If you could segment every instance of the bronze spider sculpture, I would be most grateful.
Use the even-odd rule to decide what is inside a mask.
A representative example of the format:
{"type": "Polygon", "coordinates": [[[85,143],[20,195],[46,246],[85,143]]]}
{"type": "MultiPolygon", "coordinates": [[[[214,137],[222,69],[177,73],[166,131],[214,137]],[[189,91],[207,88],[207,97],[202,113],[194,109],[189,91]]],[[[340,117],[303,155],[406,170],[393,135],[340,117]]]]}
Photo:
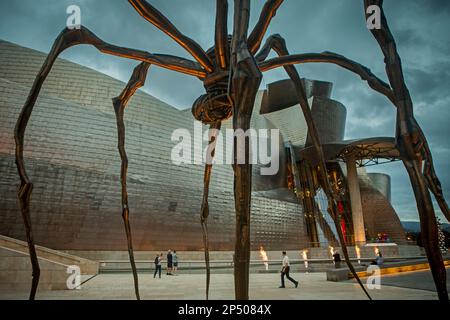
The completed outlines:
{"type": "MultiPolygon", "coordinates": [[[[136,297],[139,299],[138,279],[133,252],[126,183],[128,162],[125,145],[124,109],[136,90],[144,85],[149,67],[153,65],[194,76],[203,82],[206,92],[194,102],[192,111],[195,118],[214,129],[220,129],[221,121],[232,117],[234,129],[249,130],[254,101],[264,72],[277,67],[283,67],[295,85],[299,101],[317,157],[311,165],[318,170],[322,187],[328,198],[328,210],[333,218],[345,258],[350,269],[366,294],[370,298],[350,262],[340,226],[335,196],[329,182],[321,145],[311,114],[304,88],[294,64],[311,63],[333,63],[359,75],[371,88],[387,97],[397,109],[397,125],[396,138],[403,162],[409,175],[416,199],[420,217],[423,240],[440,300],[447,300],[446,275],[442,257],[439,251],[436,220],[429,190],[434,194],[446,218],[450,220],[449,209],[444,199],[440,183],[434,171],[432,157],[424,134],[414,118],[412,101],[404,81],[401,63],[393,36],[390,32],[382,7],[383,0],[364,0],[365,13],[369,5],[378,5],[381,9],[382,19],[381,28],[371,30],[384,55],[390,85],[379,79],[367,68],[342,56],[330,52],[290,55],[284,40],[280,35],[271,35],[261,49],[261,44],[270,23],[284,0],[266,0],[258,21],[248,36],[250,0],[234,0],[234,25],[232,35],[227,34],[228,0],[216,0],[215,45],[206,52],[193,40],[183,34],[160,12],[144,0],[128,0],[140,15],[169,36],[189,52],[195,61],[169,55],[157,54],[112,45],[104,42],[85,27],[71,30],[66,28],[60,33],[36,78],[15,126],[16,162],[21,181],[18,196],[25,227],[32,265],[32,282],[30,298],[34,300],[39,280],[40,271],[34,244],[30,215],[30,200],[32,185],[24,167],[23,150],[25,130],[41,88],[57,57],[64,50],[79,44],[90,44],[103,53],[140,61],[125,88],[119,96],[113,99],[113,106],[116,114],[118,133],[118,147],[121,159],[122,213],[127,237],[130,262],[132,267],[136,297]],[[279,57],[267,60],[270,50],[275,50],[279,57]]],[[[245,164],[233,164],[236,223],[236,236],[234,261],[235,299],[248,299],[250,243],[251,168],[249,162],[249,140],[244,145],[245,164]]],[[[201,220],[205,252],[206,272],[206,296],[208,299],[210,278],[207,221],[209,213],[208,196],[212,164],[208,163],[205,167],[201,220]]],[[[210,143],[214,146],[215,136],[211,134],[210,143]]]]}

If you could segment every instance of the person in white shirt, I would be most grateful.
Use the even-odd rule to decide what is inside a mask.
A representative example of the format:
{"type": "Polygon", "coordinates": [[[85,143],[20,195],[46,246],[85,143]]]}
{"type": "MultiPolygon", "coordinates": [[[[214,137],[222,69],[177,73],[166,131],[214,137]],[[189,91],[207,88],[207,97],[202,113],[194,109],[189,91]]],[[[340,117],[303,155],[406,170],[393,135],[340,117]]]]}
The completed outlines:
{"type": "Polygon", "coordinates": [[[281,286],[278,288],[285,288],[285,286],[284,277],[286,276],[288,280],[289,280],[293,283],[294,283],[296,289],[298,286],[299,282],[295,280],[289,276],[290,265],[288,256],[287,256],[285,251],[282,252],[283,258],[282,262],[281,279],[281,286]]]}

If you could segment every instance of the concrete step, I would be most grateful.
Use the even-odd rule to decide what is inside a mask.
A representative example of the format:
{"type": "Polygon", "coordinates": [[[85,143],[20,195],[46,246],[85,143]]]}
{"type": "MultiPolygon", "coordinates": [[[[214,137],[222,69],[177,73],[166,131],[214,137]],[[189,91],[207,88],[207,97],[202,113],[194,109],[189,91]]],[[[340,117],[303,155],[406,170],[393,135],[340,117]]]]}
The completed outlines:
{"type": "MultiPolygon", "coordinates": [[[[31,287],[32,275],[32,266],[28,255],[20,251],[0,246],[0,287],[2,290],[17,289],[25,289],[29,290],[31,287]]],[[[41,272],[38,290],[63,290],[68,288],[66,282],[69,276],[67,272],[69,266],[58,262],[48,260],[44,258],[38,258],[41,272]]]]}
{"type": "MultiPolygon", "coordinates": [[[[429,264],[427,259],[417,259],[419,260],[406,261],[387,263],[380,266],[380,275],[392,274],[396,274],[404,272],[430,270],[429,264]]],[[[358,276],[362,278],[367,277],[372,275],[372,273],[368,273],[365,269],[364,271],[357,272],[358,276]]],[[[444,264],[446,267],[450,266],[450,256],[444,256],[444,264]]],[[[350,274],[349,277],[353,277],[350,274]]]]}
{"type": "MultiPolygon", "coordinates": [[[[37,245],[35,246],[38,258],[42,258],[47,260],[53,262],[68,266],[75,265],[79,267],[82,275],[94,275],[98,274],[99,268],[99,262],[90,260],[55,250],[37,245]]],[[[29,251],[27,243],[23,241],[16,239],[0,235],[0,247],[13,250],[17,252],[20,252],[26,255],[29,255],[29,251]]]]}

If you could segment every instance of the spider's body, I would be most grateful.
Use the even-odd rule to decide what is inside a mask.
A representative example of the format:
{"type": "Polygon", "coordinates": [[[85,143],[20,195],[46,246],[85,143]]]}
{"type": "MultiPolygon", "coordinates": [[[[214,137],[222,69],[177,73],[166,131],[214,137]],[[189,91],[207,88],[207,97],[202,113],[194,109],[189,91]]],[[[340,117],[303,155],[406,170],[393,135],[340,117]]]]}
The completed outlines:
{"type": "MultiPolygon", "coordinates": [[[[211,124],[229,119],[232,115],[232,103],[228,92],[230,79],[230,70],[219,70],[214,73],[208,74],[203,81],[206,93],[197,98],[193,104],[192,109],[192,113],[195,119],[205,124],[211,124]]],[[[214,47],[207,52],[213,51],[214,54],[214,47]]],[[[211,56],[214,59],[214,55],[211,56]]],[[[212,60],[214,64],[215,60],[212,60]]]]}
{"type": "MultiPolygon", "coordinates": [[[[234,23],[232,36],[227,33],[228,0],[216,0],[217,5],[214,46],[206,52],[193,40],[182,33],[160,12],[145,0],[128,0],[135,10],[145,19],[165,33],[189,52],[195,61],[170,55],[154,54],[139,50],[116,46],[105,42],[84,27],[74,30],[64,29],[57,38],[31,89],[15,127],[16,162],[21,182],[18,197],[25,226],[33,271],[33,278],[30,299],[34,299],[39,280],[40,271],[33,238],[30,213],[30,198],[33,186],[26,172],[23,154],[25,130],[42,86],[56,59],[61,52],[75,45],[84,44],[92,45],[101,52],[141,62],[134,70],[128,83],[120,95],[113,99],[113,106],[116,114],[118,134],[118,147],[121,159],[122,213],[127,237],[130,260],[133,272],[136,295],[139,299],[138,280],[133,251],[127,190],[126,185],[128,162],[125,146],[125,134],[124,111],[129,100],[138,89],[144,85],[149,67],[153,65],[196,77],[202,81],[206,92],[193,103],[192,112],[195,118],[214,129],[220,129],[220,122],[233,116],[233,129],[246,131],[249,127],[254,103],[263,72],[279,67],[284,68],[294,84],[317,158],[314,165],[319,173],[321,185],[328,198],[329,206],[348,266],[364,291],[368,295],[350,262],[339,222],[335,197],[329,181],[320,141],[313,121],[303,85],[294,64],[323,62],[335,64],[357,74],[375,90],[384,95],[398,108],[397,131],[397,143],[414,189],[421,220],[423,240],[440,299],[447,299],[445,269],[439,250],[433,207],[428,189],[432,191],[446,217],[450,221],[449,209],[444,199],[439,181],[434,171],[431,155],[425,138],[412,113],[412,102],[405,84],[395,42],[383,16],[381,30],[372,31],[384,53],[390,85],[373,75],[368,68],[344,57],[330,52],[290,55],[284,40],[279,34],[268,37],[265,44],[260,46],[271,21],[284,0],[266,0],[258,21],[249,36],[250,0],[234,0],[234,23]],[[419,150],[414,149],[414,135],[419,132],[421,142],[419,150]],[[266,60],[271,50],[275,51],[280,57],[266,60]]],[[[249,140],[240,151],[245,153],[245,163],[233,164],[236,223],[236,239],[234,259],[235,277],[235,295],[237,299],[248,299],[250,248],[251,166],[249,162],[249,140]]],[[[209,285],[209,264],[207,220],[209,214],[208,197],[212,164],[207,164],[205,168],[203,198],[200,218],[202,224],[207,276],[207,298],[209,285]]],[[[366,9],[374,4],[382,7],[382,0],[364,0],[366,9]]],[[[216,139],[211,135],[211,143],[216,139]]]]}
{"type": "Polygon", "coordinates": [[[232,106],[229,100],[229,97],[226,90],[222,87],[214,86],[213,88],[209,88],[206,94],[202,95],[198,98],[195,101],[192,108],[192,113],[195,119],[205,124],[211,124],[229,119],[232,115],[232,106]]]}

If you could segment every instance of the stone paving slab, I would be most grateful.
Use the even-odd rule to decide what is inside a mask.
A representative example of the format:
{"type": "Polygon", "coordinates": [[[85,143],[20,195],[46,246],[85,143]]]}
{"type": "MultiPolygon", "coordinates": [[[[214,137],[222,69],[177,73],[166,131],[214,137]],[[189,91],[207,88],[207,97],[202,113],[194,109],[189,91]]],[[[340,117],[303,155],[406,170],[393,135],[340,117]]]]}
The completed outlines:
{"type": "MultiPolygon", "coordinates": [[[[287,280],[285,289],[278,288],[280,282],[279,274],[250,274],[250,299],[314,300],[318,299],[333,300],[363,300],[367,299],[359,286],[354,282],[332,282],[326,281],[326,273],[292,273],[292,277],[301,281],[297,289],[287,280]]],[[[37,299],[72,299],[76,300],[85,299],[135,299],[132,278],[132,274],[100,274],[83,284],[81,290],[68,290],[38,291],[37,299]]],[[[161,279],[154,279],[152,275],[143,273],[139,275],[141,299],[155,299],[166,300],[187,299],[200,300],[205,298],[205,275],[190,274],[174,276],[163,275],[161,279]]],[[[370,293],[375,300],[390,300],[394,299],[419,300],[437,299],[436,293],[431,291],[390,286],[382,286],[380,290],[369,290],[370,293]]],[[[233,299],[234,295],[233,274],[213,274],[211,280],[210,299],[233,299]]],[[[0,299],[27,299],[29,293],[22,289],[18,290],[4,289],[0,288],[0,299]]]]}
{"type": "MultiPolygon", "coordinates": [[[[390,274],[382,275],[381,281],[383,285],[390,286],[418,289],[423,290],[431,291],[435,292],[436,290],[432,275],[430,270],[425,270],[421,271],[415,271],[405,272],[398,274],[390,274]]],[[[447,288],[450,288],[450,277],[447,276],[447,288]]],[[[446,267],[447,275],[449,275],[450,267],[446,267]]]]}

